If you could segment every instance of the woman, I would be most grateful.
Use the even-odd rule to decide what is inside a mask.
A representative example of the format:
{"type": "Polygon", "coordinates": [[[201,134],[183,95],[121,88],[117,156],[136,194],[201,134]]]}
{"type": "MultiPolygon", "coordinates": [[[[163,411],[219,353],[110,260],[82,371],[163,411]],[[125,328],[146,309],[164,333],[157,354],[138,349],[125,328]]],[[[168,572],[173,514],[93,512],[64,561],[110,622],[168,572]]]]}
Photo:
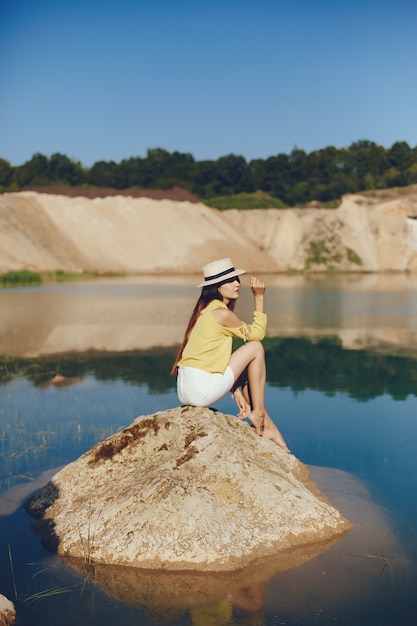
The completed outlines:
{"type": "Polygon", "coordinates": [[[240,291],[240,275],[246,272],[241,269],[235,269],[230,258],[224,258],[203,266],[204,281],[197,286],[203,288],[191,317],[181,346],[171,373],[177,376],[177,386],[178,396],[182,404],[196,406],[210,406],[232,391],[239,410],[240,419],[249,418],[257,433],[270,439],[289,453],[288,448],[281,434],[266,411],[264,403],[266,376],[265,354],[261,342],[265,335],[267,318],[264,312],[264,301],[265,283],[252,276],[250,284],[254,297],[254,310],[252,325],[242,322],[234,312],[234,307],[240,291]],[[244,339],[244,344],[232,353],[232,342],[234,337],[244,339]]]}

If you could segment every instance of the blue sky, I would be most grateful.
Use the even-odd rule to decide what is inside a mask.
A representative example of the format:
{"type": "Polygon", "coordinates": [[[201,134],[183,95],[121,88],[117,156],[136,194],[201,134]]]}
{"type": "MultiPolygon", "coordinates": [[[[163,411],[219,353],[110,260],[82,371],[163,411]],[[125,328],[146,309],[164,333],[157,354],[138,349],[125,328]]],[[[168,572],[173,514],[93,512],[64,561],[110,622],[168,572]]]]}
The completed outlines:
{"type": "Polygon", "coordinates": [[[407,141],[413,148],[417,143],[417,0],[22,0],[0,0],[0,156],[19,166],[38,151],[48,156],[58,151],[90,167],[95,161],[144,156],[149,147],[191,153],[197,160],[214,159],[232,153],[244,156],[248,160],[290,152],[295,146],[308,152],[331,145],[344,147],[361,138],[389,147],[396,141],[407,141]]]}

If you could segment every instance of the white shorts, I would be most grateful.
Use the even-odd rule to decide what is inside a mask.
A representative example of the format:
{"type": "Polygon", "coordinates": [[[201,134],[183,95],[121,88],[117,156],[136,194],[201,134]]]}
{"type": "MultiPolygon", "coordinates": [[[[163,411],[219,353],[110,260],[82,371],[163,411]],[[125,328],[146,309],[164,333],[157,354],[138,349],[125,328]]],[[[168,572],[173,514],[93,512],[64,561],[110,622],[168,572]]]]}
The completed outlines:
{"type": "Polygon", "coordinates": [[[177,392],[180,402],[185,405],[207,407],[215,403],[225,396],[232,389],[234,382],[234,374],[229,365],[223,374],[219,373],[212,373],[189,366],[178,367],[177,388],[177,392]]]}

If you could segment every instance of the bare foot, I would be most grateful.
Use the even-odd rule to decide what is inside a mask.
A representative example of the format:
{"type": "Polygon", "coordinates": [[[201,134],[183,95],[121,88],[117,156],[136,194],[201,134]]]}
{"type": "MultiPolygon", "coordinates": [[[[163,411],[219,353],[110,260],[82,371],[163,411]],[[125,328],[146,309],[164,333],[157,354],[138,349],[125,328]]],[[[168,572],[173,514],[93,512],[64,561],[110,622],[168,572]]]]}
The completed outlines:
{"type": "Polygon", "coordinates": [[[254,411],[252,410],[248,416],[247,417],[247,418],[253,425],[257,434],[260,436],[262,436],[264,432],[264,422],[265,418],[254,411]]]}
{"type": "Polygon", "coordinates": [[[287,445],[282,435],[267,413],[265,415],[265,424],[263,432],[263,436],[269,439],[274,442],[283,449],[290,454],[290,450],[287,445]]]}

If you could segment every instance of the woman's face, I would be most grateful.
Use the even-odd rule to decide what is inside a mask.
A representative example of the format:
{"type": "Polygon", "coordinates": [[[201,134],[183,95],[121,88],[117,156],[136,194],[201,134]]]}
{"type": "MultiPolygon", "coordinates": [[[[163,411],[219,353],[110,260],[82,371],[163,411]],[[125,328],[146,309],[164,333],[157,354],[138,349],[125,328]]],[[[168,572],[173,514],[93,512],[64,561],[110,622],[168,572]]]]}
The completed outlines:
{"type": "Polygon", "coordinates": [[[240,284],[240,280],[237,276],[228,281],[221,284],[218,288],[218,290],[221,295],[223,300],[226,304],[231,300],[239,298],[240,284]]]}

